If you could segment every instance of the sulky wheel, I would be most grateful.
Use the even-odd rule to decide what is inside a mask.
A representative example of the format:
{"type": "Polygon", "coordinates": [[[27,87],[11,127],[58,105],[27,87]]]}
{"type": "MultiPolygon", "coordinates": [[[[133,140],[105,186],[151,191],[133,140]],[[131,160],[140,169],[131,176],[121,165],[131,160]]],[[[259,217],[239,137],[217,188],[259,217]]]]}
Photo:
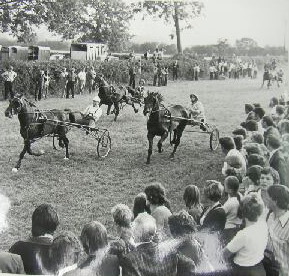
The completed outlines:
{"type": "Polygon", "coordinates": [[[97,151],[98,156],[102,158],[106,157],[109,153],[111,149],[111,139],[108,131],[105,131],[98,140],[97,151]]]}
{"type": "Polygon", "coordinates": [[[219,132],[217,128],[215,128],[211,131],[210,136],[210,149],[213,151],[217,149],[219,145],[219,132]]]}

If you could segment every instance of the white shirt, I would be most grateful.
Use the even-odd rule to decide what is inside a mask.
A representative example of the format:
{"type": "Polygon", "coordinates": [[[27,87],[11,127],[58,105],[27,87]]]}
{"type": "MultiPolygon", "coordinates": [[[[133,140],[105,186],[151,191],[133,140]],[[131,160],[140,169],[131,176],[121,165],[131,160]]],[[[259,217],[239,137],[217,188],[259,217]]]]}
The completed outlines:
{"type": "Polygon", "coordinates": [[[17,77],[17,73],[13,71],[7,71],[1,74],[3,75],[0,75],[4,78],[4,82],[5,81],[13,82],[16,77],[17,77]]]}
{"type": "Polygon", "coordinates": [[[92,104],[90,105],[84,110],[83,114],[86,115],[91,115],[95,121],[99,120],[99,118],[100,118],[102,114],[102,109],[97,105],[98,106],[93,106],[92,104]]]}
{"type": "Polygon", "coordinates": [[[268,230],[266,222],[258,220],[257,222],[239,231],[233,239],[227,246],[227,249],[232,253],[236,253],[234,259],[234,263],[240,266],[246,267],[255,265],[261,262],[264,256],[264,252],[267,244],[268,238],[268,230]]]}
{"type": "Polygon", "coordinates": [[[225,211],[226,215],[226,220],[225,229],[235,228],[241,225],[242,221],[237,215],[239,206],[240,204],[237,198],[238,197],[229,197],[222,207],[225,211]]]}
{"type": "Polygon", "coordinates": [[[200,120],[202,119],[205,120],[205,112],[203,104],[199,101],[196,102],[192,104],[191,102],[188,106],[188,110],[192,112],[192,115],[193,119],[200,120]],[[197,113],[199,114],[194,114],[197,113]]]}
{"type": "Polygon", "coordinates": [[[79,81],[80,80],[85,81],[86,79],[86,72],[82,71],[81,70],[78,74],[79,81]]]}

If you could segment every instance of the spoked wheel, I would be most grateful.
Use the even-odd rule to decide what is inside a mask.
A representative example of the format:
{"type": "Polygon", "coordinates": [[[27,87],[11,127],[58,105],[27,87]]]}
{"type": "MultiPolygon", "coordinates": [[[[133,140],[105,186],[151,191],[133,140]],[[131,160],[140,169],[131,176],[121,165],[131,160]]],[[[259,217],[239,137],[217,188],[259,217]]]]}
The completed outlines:
{"type": "Polygon", "coordinates": [[[111,149],[111,139],[108,131],[105,131],[98,140],[97,151],[97,153],[99,157],[104,158],[108,155],[111,149]]]}
{"type": "Polygon", "coordinates": [[[219,132],[217,128],[215,128],[211,131],[210,138],[210,149],[213,151],[217,149],[219,145],[219,132]]]}

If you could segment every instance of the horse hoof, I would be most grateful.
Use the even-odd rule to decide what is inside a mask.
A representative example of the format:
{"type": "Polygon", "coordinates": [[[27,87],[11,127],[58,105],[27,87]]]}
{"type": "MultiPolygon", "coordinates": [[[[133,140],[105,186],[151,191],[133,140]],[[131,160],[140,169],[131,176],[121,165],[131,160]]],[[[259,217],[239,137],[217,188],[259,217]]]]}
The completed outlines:
{"type": "Polygon", "coordinates": [[[18,169],[16,168],[12,168],[12,172],[16,173],[17,171],[18,173],[18,169]]]}
{"type": "Polygon", "coordinates": [[[64,156],[64,160],[69,160],[69,158],[65,157],[64,156]]]}

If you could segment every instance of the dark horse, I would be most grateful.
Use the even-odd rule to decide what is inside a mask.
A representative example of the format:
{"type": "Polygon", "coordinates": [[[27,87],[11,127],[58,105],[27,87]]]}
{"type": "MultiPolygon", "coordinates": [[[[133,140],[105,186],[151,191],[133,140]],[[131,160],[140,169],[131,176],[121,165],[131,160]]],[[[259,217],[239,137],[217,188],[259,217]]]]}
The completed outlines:
{"type": "Polygon", "coordinates": [[[276,79],[276,76],[273,75],[272,72],[271,72],[267,69],[266,69],[263,74],[263,80],[261,88],[263,88],[265,81],[267,81],[267,88],[269,89],[272,85],[276,79]]]}
{"type": "Polygon", "coordinates": [[[20,154],[19,159],[16,165],[13,169],[13,171],[17,171],[20,168],[22,160],[27,151],[29,155],[40,156],[44,152],[33,152],[31,149],[31,144],[36,140],[45,136],[55,136],[59,138],[59,145],[66,148],[65,160],[69,158],[68,146],[69,142],[68,138],[66,136],[68,129],[64,124],[61,124],[61,122],[69,122],[69,113],[67,112],[55,109],[47,111],[42,111],[38,110],[34,104],[30,102],[21,95],[17,95],[12,99],[11,99],[8,107],[5,112],[5,116],[11,118],[15,115],[17,115],[20,123],[20,133],[24,140],[24,147],[20,154]]]}
{"type": "Polygon", "coordinates": [[[134,103],[131,98],[127,95],[127,91],[125,87],[120,87],[117,89],[111,85],[109,85],[107,81],[104,79],[102,75],[101,75],[96,78],[99,87],[99,91],[98,95],[100,99],[100,105],[104,104],[108,106],[107,111],[107,115],[109,115],[111,111],[111,107],[114,106],[114,108],[113,112],[115,115],[114,122],[117,118],[119,114],[121,104],[131,104],[136,114],[139,111],[135,108],[134,103]]]}
{"type": "Polygon", "coordinates": [[[163,99],[162,95],[156,92],[148,92],[147,97],[144,98],[144,108],[143,112],[145,116],[149,113],[149,117],[147,123],[147,137],[149,142],[149,146],[147,159],[146,163],[149,164],[152,152],[153,140],[155,136],[162,136],[157,145],[159,154],[163,151],[162,144],[169,134],[173,133],[173,138],[170,142],[175,145],[170,157],[173,158],[178,146],[179,146],[181,137],[184,130],[187,124],[187,120],[177,119],[172,119],[169,117],[189,118],[188,113],[186,109],[180,105],[175,105],[165,108],[161,103],[163,99]]]}

